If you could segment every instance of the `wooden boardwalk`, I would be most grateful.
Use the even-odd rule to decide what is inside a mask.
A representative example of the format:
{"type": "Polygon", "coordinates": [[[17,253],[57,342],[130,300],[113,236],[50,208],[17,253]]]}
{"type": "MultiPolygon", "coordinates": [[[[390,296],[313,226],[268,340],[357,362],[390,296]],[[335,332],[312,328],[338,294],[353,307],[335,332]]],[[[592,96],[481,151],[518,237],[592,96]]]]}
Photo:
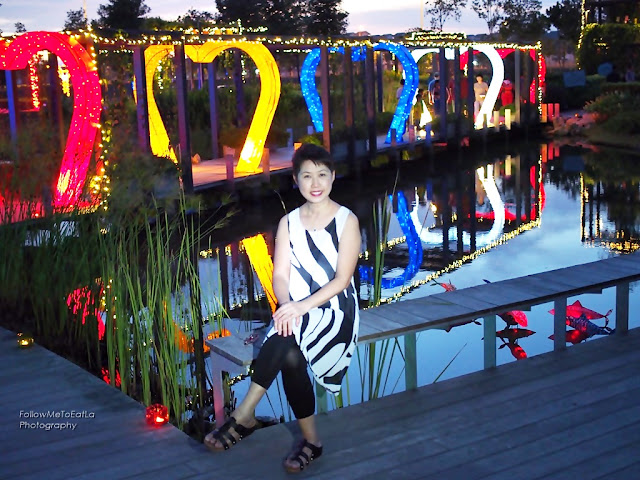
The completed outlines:
{"type": "MultiPolygon", "coordinates": [[[[623,335],[614,335],[531,358],[324,414],[318,416],[318,426],[325,444],[325,454],[303,475],[307,478],[346,479],[530,479],[634,479],[640,475],[640,328],[623,335]]],[[[241,479],[289,478],[280,467],[280,460],[292,443],[293,423],[264,428],[227,453],[214,454],[172,426],[151,429],[144,422],[144,407],[73,364],[38,346],[25,350],[18,350],[14,333],[0,329],[0,429],[0,479],[241,479]],[[75,430],[53,430],[20,428],[20,421],[76,423],[75,430]],[[34,412],[63,412],[75,412],[81,418],[24,418],[34,412]]]]}
{"type": "MultiPolygon", "coordinates": [[[[215,158],[217,159],[205,160],[192,165],[192,171],[195,191],[199,191],[227,184],[226,162],[224,158],[215,158]]],[[[270,174],[285,173],[291,172],[291,161],[294,151],[294,147],[283,147],[270,152],[270,174]]],[[[386,136],[382,135],[377,137],[377,151],[381,153],[393,148],[391,145],[385,144],[386,136]]],[[[259,178],[262,174],[237,174],[234,181],[239,182],[251,179],[259,178]]],[[[424,140],[417,139],[412,145],[418,145],[423,144],[424,140]]],[[[407,148],[412,144],[405,143],[400,147],[407,148]]],[[[233,166],[237,165],[236,159],[233,166]]]]}

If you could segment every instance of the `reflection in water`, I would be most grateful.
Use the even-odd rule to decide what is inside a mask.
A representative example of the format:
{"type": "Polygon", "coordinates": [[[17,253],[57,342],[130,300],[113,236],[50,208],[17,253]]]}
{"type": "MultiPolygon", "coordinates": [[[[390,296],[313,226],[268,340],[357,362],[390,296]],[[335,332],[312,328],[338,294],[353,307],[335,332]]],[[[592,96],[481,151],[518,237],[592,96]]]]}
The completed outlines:
{"type": "Polygon", "coordinates": [[[518,340],[511,340],[505,341],[505,339],[502,339],[503,344],[499,346],[498,349],[501,349],[505,347],[508,347],[513,357],[517,360],[521,360],[527,358],[527,354],[523,348],[518,344],[518,340]]]}
{"type": "MultiPolygon", "coordinates": [[[[381,285],[383,289],[395,288],[404,284],[414,278],[422,263],[423,257],[423,249],[415,227],[408,210],[407,202],[403,192],[399,191],[397,194],[397,207],[398,209],[396,217],[399,224],[404,235],[408,249],[409,259],[407,265],[402,273],[391,278],[387,277],[382,278],[381,285]]],[[[369,282],[373,281],[373,267],[360,265],[358,268],[361,282],[369,282]]],[[[389,195],[389,207],[393,201],[393,196],[389,195]]]]}
{"type": "MultiPolygon", "coordinates": [[[[532,165],[529,155],[508,155],[501,160],[485,164],[472,170],[459,169],[448,175],[427,177],[424,181],[401,185],[387,203],[392,220],[386,237],[387,243],[382,283],[382,302],[393,301],[423,285],[427,285],[445,273],[451,272],[496,247],[505,243],[524,232],[540,226],[540,213],[544,207],[543,164],[540,159],[532,165]]],[[[219,292],[224,308],[231,309],[263,298],[268,303],[270,312],[276,307],[272,287],[272,262],[269,252],[272,242],[271,231],[250,235],[236,243],[219,245],[201,255],[208,259],[199,267],[210,280],[210,290],[219,292]]],[[[362,301],[367,302],[371,286],[374,256],[368,254],[375,249],[375,236],[371,234],[372,217],[371,202],[377,203],[379,198],[358,198],[356,203],[348,206],[358,214],[362,230],[364,252],[358,269],[362,301]]],[[[258,305],[256,312],[268,320],[267,312],[258,305]]],[[[516,324],[524,324],[514,316],[516,324]]]]}
{"type": "MultiPolygon", "coordinates": [[[[622,253],[632,253],[640,248],[640,209],[638,205],[640,198],[639,177],[627,173],[628,169],[623,165],[611,165],[606,171],[597,171],[604,168],[598,158],[591,161],[592,156],[586,156],[587,166],[590,170],[595,170],[599,177],[580,175],[581,225],[581,237],[583,242],[597,246],[601,246],[613,252],[622,253]]],[[[636,163],[637,159],[633,158],[631,162],[636,163]]],[[[611,162],[621,162],[617,159],[611,162]]]]}
{"type": "Polygon", "coordinates": [[[507,346],[513,356],[517,361],[528,357],[524,349],[518,343],[520,339],[528,337],[536,333],[534,331],[522,328],[513,328],[510,326],[502,330],[496,331],[496,337],[501,339],[503,343],[497,348],[501,349],[507,346]]]}
{"type": "Polygon", "coordinates": [[[252,267],[256,273],[269,302],[272,312],[276,311],[277,300],[273,288],[273,263],[270,255],[269,255],[267,246],[264,235],[260,234],[255,236],[243,239],[241,243],[246,252],[252,267]]]}

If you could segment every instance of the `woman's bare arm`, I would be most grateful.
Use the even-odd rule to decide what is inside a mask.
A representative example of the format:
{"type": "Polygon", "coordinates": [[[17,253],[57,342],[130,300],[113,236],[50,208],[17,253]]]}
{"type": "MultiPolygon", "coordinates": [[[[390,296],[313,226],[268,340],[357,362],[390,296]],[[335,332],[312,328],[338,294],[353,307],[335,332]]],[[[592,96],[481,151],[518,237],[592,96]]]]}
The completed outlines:
{"type": "Polygon", "coordinates": [[[291,262],[290,255],[290,245],[287,216],[284,216],[279,223],[276,235],[274,255],[273,286],[274,292],[279,305],[283,305],[290,301],[289,286],[291,262]]]}

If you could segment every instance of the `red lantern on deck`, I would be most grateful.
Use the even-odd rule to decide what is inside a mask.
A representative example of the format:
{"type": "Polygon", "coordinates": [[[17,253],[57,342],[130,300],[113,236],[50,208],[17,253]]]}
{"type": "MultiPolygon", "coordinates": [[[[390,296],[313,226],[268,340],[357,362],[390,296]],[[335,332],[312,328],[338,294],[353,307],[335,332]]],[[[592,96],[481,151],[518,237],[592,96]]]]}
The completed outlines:
{"type": "Polygon", "coordinates": [[[155,426],[159,426],[164,424],[169,421],[169,415],[168,408],[161,404],[152,404],[146,408],[146,420],[149,425],[155,426]]]}

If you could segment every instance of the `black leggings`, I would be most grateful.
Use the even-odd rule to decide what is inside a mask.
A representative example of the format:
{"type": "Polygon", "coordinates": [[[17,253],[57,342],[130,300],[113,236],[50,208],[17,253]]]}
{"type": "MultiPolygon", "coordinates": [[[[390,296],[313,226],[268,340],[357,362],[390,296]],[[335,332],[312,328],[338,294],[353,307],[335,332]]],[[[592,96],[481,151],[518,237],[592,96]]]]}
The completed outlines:
{"type": "Polygon", "coordinates": [[[282,373],[282,377],[285,394],[294,414],[297,419],[309,417],[315,413],[315,397],[312,384],[307,372],[307,363],[293,335],[285,337],[278,334],[274,334],[266,340],[261,348],[255,363],[252,381],[266,389],[268,389],[280,370],[282,373]]]}

